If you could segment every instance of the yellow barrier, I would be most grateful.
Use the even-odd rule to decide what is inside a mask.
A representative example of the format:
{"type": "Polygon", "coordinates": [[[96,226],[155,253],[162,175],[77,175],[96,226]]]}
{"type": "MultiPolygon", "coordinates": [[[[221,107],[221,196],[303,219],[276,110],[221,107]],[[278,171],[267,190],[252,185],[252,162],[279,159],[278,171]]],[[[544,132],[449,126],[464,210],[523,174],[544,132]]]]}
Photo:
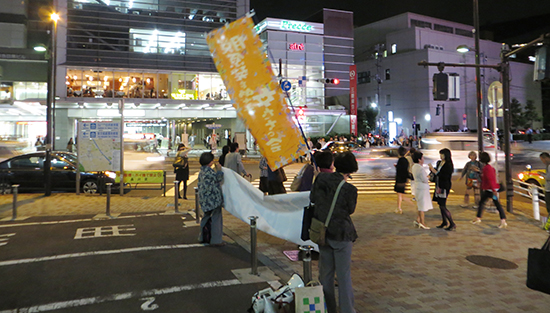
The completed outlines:
{"type": "MultiPolygon", "coordinates": [[[[160,184],[164,183],[164,170],[143,170],[141,171],[124,171],[124,183],[134,184],[153,183],[160,183],[160,184]]],[[[115,184],[120,182],[120,171],[116,171],[117,176],[115,180],[115,184]]]]}

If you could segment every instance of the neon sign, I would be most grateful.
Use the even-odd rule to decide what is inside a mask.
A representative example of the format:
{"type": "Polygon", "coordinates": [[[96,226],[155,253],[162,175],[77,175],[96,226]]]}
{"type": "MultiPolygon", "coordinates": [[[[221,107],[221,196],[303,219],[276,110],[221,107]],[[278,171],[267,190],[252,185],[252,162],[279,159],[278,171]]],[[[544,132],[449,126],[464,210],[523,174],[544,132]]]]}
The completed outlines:
{"type": "Polygon", "coordinates": [[[304,43],[299,43],[301,44],[295,43],[291,43],[293,44],[289,44],[289,50],[304,51],[305,49],[304,43]]]}
{"type": "Polygon", "coordinates": [[[285,30],[295,31],[304,32],[310,32],[314,31],[314,29],[313,25],[307,24],[304,22],[282,20],[280,25],[280,29],[285,30]]]}

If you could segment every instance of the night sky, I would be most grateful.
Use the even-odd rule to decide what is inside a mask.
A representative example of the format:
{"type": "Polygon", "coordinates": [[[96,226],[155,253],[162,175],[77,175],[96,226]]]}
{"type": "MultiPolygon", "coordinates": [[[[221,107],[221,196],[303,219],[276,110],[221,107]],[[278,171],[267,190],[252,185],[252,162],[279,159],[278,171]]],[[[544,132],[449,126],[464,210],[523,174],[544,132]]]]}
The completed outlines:
{"type": "MultiPolygon", "coordinates": [[[[270,0],[250,0],[251,7],[256,13],[260,21],[266,17],[283,18],[299,20],[306,20],[315,13],[324,8],[340,9],[354,12],[354,23],[356,27],[406,12],[411,12],[466,24],[473,25],[473,0],[380,0],[376,1],[360,0],[280,0],[276,1],[270,0]]],[[[550,31],[550,0],[479,0],[479,9],[481,30],[489,30],[496,33],[494,39],[515,41],[538,36],[544,32],[550,31]]]]}

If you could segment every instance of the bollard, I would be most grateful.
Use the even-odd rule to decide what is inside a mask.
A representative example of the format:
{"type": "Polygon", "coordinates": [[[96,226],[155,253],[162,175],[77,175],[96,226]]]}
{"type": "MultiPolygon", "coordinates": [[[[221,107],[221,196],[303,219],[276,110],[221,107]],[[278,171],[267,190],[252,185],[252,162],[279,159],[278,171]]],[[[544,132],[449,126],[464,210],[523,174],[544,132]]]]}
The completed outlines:
{"type": "Polygon", "coordinates": [[[539,199],[539,191],[537,186],[533,185],[531,187],[532,198],[533,212],[534,217],[536,220],[540,220],[540,216],[539,199]]]}
{"type": "Polygon", "coordinates": [[[13,205],[12,220],[15,220],[17,217],[17,201],[18,189],[19,185],[18,184],[14,184],[13,186],[12,184],[13,201],[13,205]]]}
{"type": "Polygon", "coordinates": [[[107,183],[107,191],[106,208],[106,215],[110,217],[111,217],[110,208],[110,203],[111,189],[112,183],[107,183]]]}
{"type": "Polygon", "coordinates": [[[200,208],[199,202],[198,187],[194,187],[195,195],[195,205],[196,223],[198,224],[200,223],[200,219],[199,206],[200,208]]]}
{"type": "Polygon", "coordinates": [[[174,191],[175,189],[174,197],[175,213],[179,213],[178,205],[179,191],[179,181],[175,180],[174,183],[174,191]]]}
{"type": "Polygon", "coordinates": [[[256,222],[258,218],[257,216],[249,216],[250,221],[251,247],[251,274],[259,276],[258,275],[257,252],[256,254],[257,242],[257,231],[256,222]]]}
{"type": "Polygon", "coordinates": [[[307,245],[305,246],[300,246],[300,249],[303,253],[303,277],[305,285],[312,281],[312,265],[311,263],[312,259],[312,255],[311,251],[314,250],[312,246],[307,245]]]}

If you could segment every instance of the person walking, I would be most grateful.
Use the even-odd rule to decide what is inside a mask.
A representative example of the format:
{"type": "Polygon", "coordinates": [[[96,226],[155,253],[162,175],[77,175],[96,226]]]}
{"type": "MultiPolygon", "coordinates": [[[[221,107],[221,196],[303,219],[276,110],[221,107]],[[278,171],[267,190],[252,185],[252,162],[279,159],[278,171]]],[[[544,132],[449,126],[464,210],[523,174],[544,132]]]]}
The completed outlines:
{"type": "Polygon", "coordinates": [[[409,165],[407,159],[405,158],[406,150],[403,146],[398,147],[398,152],[399,158],[397,164],[395,165],[396,169],[396,173],[395,180],[394,190],[397,194],[397,208],[395,212],[399,214],[403,213],[402,209],[402,205],[403,199],[405,192],[405,186],[407,182],[409,175],[409,165]]]}
{"type": "Polygon", "coordinates": [[[476,217],[472,222],[473,224],[477,224],[481,223],[481,219],[484,207],[486,200],[492,198],[494,204],[498,211],[501,220],[500,224],[498,228],[507,228],[506,216],[502,206],[498,199],[498,191],[500,187],[496,177],[496,170],[489,164],[491,160],[490,155],[486,152],[482,152],[480,155],[480,162],[482,163],[483,167],[481,175],[481,197],[476,217]]]}
{"type": "Polygon", "coordinates": [[[205,152],[200,155],[199,161],[201,168],[198,177],[198,193],[200,206],[204,213],[202,220],[201,218],[200,228],[199,241],[203,243],[208,243],[212,246],[220,246],[224,245],[222,238],[223,234],[223,217],[222,213],[223,197],[221,186],[224,174],[219,163],[215,165],[216,170],[211,168],[214,163],[214,155],[210,152],[205,152]]]}
{"type": "Polygon", "coordinates": [[[189,178],[188,150],[182,142],[178,147],[178,150],[176,154],[176,160],[173,165],[174,165],[174,172],[176,175],[176,179],[179,183],[176,191],[178,194],[178,198],[182,199],[182,198],[187,200],[186,194],[187,190],[187,182],[189,178]],[[180,191],[179,189],[182,183],[183,183],[183,198],[180,191]]]}
{"type": "Polygon", "coordinates": [[[239,152],[239,144],[235,142],[231,144],[230,149],[230,153],[227,154],[225,158],[224,167],[232,169],[234,171],[240,175],[245,176],[252,177],[251,174],[247,173],[242,162],[242,160],[241,156],[239,152]]]}
{"type": "Polygon", "coordinates": [[[465,177],[465,182],[466,188],[464,198],[464,202],[461,207],[465,208],[469,206],[470,193],[473,192],[474,196],[474,209],[477,209],[479,204],[479,192],[476,192],[479,188],[481,181],[480,177],[481,163],[477,159],[477,153],[474,151],[470,151],[468,155],[470,161],[466,163],[462,171],[461,176],[456,180],[458,181],[465,177]]]}
{"type": "Polygon", "coordinates": [[[332,173],[320,172],[313,185],[310,195],[311,202],[315,204],[314,217],[321,221],[326,221],[338,186],[344,179],[345,183],[342,186],[335,205],[333,213],[326,230],[326,245],[319,247],[319,279],[322,285],[328,313],[338,313],[335,292],[335,273],[338,278],[338,304],[341,313],[354,313],[354,298],[351,275],[351,258],[353,243],[358,238],[351,216],[355,212],[357,201],[357,188],[351,184],[347,182],[351,174],[358,170],[356,158],[350,151],[335,155],[334,164],[336,172],[332,173]]]}
{"type": "Polygon", "coordinates": [[[425,212],[434,209],[430,197],[430,189],[428,177],[426,173],[423,168],[424,160],[423,155],[424,154],[418,151],[415,151],[412,156],[413,165],[412,168],[412,174],[415,182],[414,187],[415,191],[418,214],[417,218],[414,224],[418,227],[422,229],[431,229],[425,225],[425,212]]]}
{"type": "Polygon", "coordinates": [[[446,205],[447,200],[452,184],[451,180],[454,169],[450,150],[446,148],[439,150],[440,158],[441,160],[437,162],[435,169],[430,163],[429,168],[435,177],[436,188],[433,197],[433,201],[437,202],[439,206],[442,218],[442,224],[436,227],[439,228],[444,228],[448,231],[452,231],[456,229],[456,225],[453,221],[452,216],[446,205]]]}

